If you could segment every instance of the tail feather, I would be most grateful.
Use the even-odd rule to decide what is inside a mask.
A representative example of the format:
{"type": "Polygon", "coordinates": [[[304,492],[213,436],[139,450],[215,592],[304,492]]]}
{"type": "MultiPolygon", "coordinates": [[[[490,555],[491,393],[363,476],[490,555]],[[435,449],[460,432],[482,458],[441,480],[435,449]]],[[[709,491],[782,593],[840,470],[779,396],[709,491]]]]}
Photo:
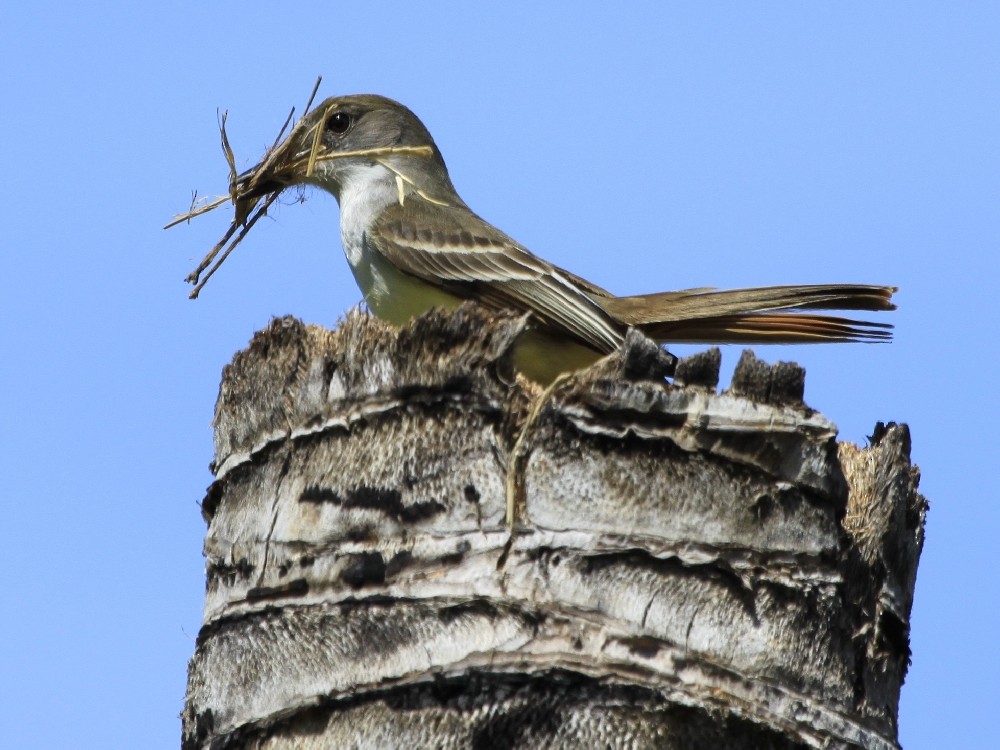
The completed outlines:
{"type": "Polygon", "coordinates": [[[729,290],[697,289],[623,297],[603,298],[599,301],[609,313],[630,325],[640,325],[646,322],[689,319],[720,315],[793,309],[869,310],[882,311],[896,309],[890,300],[897,287],[867,285],[824,284],[820,285],[790,285],[729,290]]]}
{"type": "Polygon", "coordinates": [[[839,284],[834,285],[780,286],[719,291],[702,289],[614,298],[603,298],[596,300],[608,313],[625,325],[634,325],[648,335],[662,342],[733,343],[800,343],[886,341],[891,340],[890,325],[808,313],[774,311],[819,309],[880,311],[896,309],[891,299],[896,287],[839,284]]]}
{"type": "Polygon", "coordinates": [[[762,313],[741,315],[721,316],[675,322],[660,322],[638,326],[644,333],[661,342],[718,344],[731,343],[784,344],[805,343],[884,342],[891,340],[891,325],[851,320],[834,316],[790,313],[762,313]]]}

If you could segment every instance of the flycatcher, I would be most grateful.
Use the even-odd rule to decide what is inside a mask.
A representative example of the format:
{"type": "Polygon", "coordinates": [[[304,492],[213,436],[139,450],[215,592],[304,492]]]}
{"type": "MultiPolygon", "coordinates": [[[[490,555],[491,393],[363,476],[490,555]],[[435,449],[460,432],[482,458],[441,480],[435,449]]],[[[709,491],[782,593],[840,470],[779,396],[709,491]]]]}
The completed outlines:
{"type": "Polygon", "coordinates": [[[530,326],[515,347],[515,366],[533,380],[548,384],[561,373],[584,367],[619,348],[632,325],[659,342],[738,343],[809,343],[889,340],[891,326],[800,311],[805,310],[891,310],[894,287],[850,284],[797,285],[729,290],[700,289],[619,297],[540,258],[474,213],[455,191],[440,152],[423,123],[406,106],[374,94],[330,98],[298,122],[292,133],[256,167],[235,179],[233,192],[238,208],[297,184],[311,184],[332,193],[339,202],[342,245],[369,308],[379,317],[397,325],[434,307],[452,308],[468,298],[493,309],[530,313],[530,326]]]}

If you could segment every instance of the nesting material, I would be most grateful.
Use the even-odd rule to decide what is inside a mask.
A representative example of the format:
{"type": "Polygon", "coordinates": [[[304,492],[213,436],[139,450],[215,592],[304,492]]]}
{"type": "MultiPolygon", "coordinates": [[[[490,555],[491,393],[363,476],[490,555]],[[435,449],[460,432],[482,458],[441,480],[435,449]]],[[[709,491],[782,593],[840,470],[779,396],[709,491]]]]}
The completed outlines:
{"type": "Polygon", "coordinates": [[[378,148],[328,154],[319,154],[325,117],[307,119],[322,79],[318,77],[304,110],[286,137],[286,132],[295,115],[295,108],[291,110],[276,138],[257,165],[243,174],[238,173],[226,128],[228,112],[223,112],[219,123],[221,144],[229,170],[229,194],[199,201],[196,191],[187,212],[175,216],[164,228],[170,228],[207,213],[229,202],[234,206],[233,218],[226,232],[185,280],[195,286],[188,297],[197,298],[203,287],[280,195],[290,184],[312,176],[319,161],[360,156],[382,157],[402,153],[420,156],[432,156],[430,146],[378,148]],[[301,151],[294,145],[301,142],[311,143],[308,152],[301,151]],[[311,127],[312,133],[304,132],[311,127]]]}

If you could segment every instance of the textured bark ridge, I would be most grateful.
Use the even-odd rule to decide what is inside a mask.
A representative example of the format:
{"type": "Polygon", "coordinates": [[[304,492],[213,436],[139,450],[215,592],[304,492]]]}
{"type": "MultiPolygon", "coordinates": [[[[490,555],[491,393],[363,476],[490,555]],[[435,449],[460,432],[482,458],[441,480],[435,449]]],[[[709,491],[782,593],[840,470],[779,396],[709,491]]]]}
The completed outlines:
{"type": "Polygon", "coordinates": [[[335,332],[283,317],[261,332],[224,372],[216,415],[216,480],[205,499],[207,584],[204,622],[190,666],[182,733],[185,748],[700,748],[897,747],[896,707],[908,660],[908,621],[926,511],[904,426],[879,427],[868,448],[837,444],[834,424],[802,404],[803,370],[791,364],[768,366],[745,352],[728,392],[716,393],[720,355],[716,349],[680,362],[673,385],[664,382],[658,349],[640,336],[631,336],[622,352],[556,386],[527,428],[519,462],[509,455],[541,391],[513,375],[509,348],[527,321],[463,307],[453,314],[432,313],[397,331],[364,314],[351,314],[335,332]],[[507,471],[512,465],[527,508],[512,538],[505,523],[507,471]]]}

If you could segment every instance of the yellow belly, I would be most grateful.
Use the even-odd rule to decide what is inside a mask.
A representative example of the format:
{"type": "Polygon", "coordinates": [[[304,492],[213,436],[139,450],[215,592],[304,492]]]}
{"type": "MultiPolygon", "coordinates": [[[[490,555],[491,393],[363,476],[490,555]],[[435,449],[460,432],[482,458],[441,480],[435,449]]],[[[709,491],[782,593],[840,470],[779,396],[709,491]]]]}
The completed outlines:
{"type": "Polygon", "coordinates": [[[514,355],[514,363],[517,370],[532,380],[546,386],[561,374],[582,369],[591,365],[604,355],[564,335],[530,328],[520,336],[515,344],[514,355]]]}
{"type": "MultiPolygon", "coordinates": [[[[370,309],[377,317],[398,326],[434,308],[455,309],[463,299],[397,269],[382,258],[369,256],[371,262],[355,269],[355,275],[370,309]]],[[[514,363],[517,370],[536,382],[546,386],[562,373],[581,369],[594,363],[604,355],[564,335],[530,328],[516,340],[514,352],[514,363]]]]}
{"type": "Polygon", "coordinates": [[[458,306],[463,300],[411,275],[401,272],[382,257],[380,253],[366,249],[358,264],[351,264],[355,277],[369,308],[377,317],[398,326],[436,307],[452,310],[458,306]]]}

